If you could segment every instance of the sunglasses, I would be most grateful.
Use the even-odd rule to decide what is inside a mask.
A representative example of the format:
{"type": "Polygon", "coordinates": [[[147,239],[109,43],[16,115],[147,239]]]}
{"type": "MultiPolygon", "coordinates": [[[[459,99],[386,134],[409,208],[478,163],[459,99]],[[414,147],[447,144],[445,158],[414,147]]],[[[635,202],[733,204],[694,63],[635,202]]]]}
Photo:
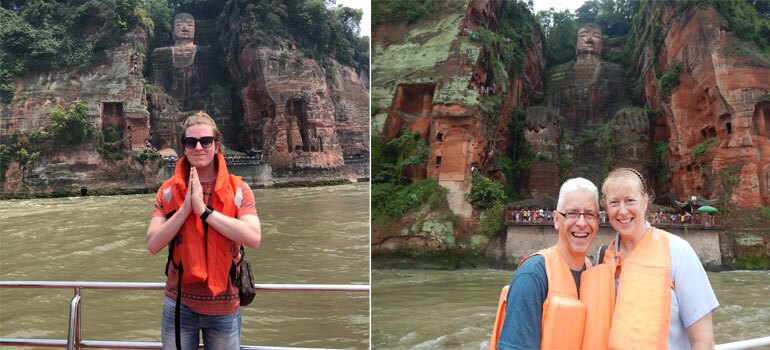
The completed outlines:
{"type": "Polygon", "coordinates": [[[214,136],[208,136],[206,137],[198,138],[188,137],[184,138],[184,144],[185,148],[190,149],[195,149],[198,143],[200,142],[202,148],[210,148],[213,144],[214,140],[214,136]]]}

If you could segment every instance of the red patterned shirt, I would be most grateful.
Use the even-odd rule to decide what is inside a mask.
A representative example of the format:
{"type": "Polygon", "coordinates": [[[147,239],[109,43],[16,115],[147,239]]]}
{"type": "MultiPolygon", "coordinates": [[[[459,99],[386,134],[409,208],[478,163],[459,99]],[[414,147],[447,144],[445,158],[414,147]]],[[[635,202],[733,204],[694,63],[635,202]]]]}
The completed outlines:
{"type": "MultiPolygon", "coordinates": [[[[238,309],[240,302],[238,295],[238,288],[234,283],[230,283],[229,288],[217,297],[212,296],[204,282],[182,288],[182,304],[199,314],[208,315],[230,315],[238,309]]],[[[250,187],[246,182],[242,182],[243,200],[237,215],[238,219],[245,215],[257,215],[254,195],[250,187]]],[[[165,295],[176,300],[178,280],[177,271],[171,263],[166,283],[165,295]]],[[[153,217],[165,217],[163,205],[163,192],[161,187],[156,196],[153,217]]],[[[204,202],[208,203],[214,188],[215,181],[201,183],[204,202]]],[[[234,242],[230,243],[230,252],[233,257],[233,262],[238,263],[240,246],[234,242]]]]}

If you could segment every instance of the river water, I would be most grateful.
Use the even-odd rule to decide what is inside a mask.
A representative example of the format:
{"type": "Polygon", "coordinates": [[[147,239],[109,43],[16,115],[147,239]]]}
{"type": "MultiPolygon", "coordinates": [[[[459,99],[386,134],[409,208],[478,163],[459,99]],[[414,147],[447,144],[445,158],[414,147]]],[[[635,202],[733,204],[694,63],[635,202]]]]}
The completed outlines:
{"type": "MultiPolygon", "coordinates": [[[[146,249],[145,234],[151,216],[154,195],[133,195],[127,196],[89,197],[0,201],[0,280],[147,282],[163,282],[167,250],[151,256],[146,249]]],[[[263,233],[262,246],[255,250],[245,249],[258,283],[295,284],[369,284],[369,202],[368,183],[310,188],[260,189],[254,191],[263,233]]],[[[369,293],[292,293],[269,292],[259,294],[251,305],[242,309],[242,345],[257,345],[364,349],[369,347],[369,293]]],[[[83,340],[103,340],[159,341],[163,291],[86,290],[82,291],[83,340]]],[[[0,289],[0,337],[66,339],[69,303],[73,289],[0,289]]]]}
{"type": "MultiPolygon", "coordinates": [[[[419,270],[373,270],[372,275],[372,346],[376,349],[487,349],[501,287],[510,283],[513,271],[485,269],[466,269],[453,271],[419,270]]],[[[734,341],[770,336],[770,271],[733,271],[707,274],[721,305],[714,314],[714,328],[716,343],[721,344],[734,341]]]]}

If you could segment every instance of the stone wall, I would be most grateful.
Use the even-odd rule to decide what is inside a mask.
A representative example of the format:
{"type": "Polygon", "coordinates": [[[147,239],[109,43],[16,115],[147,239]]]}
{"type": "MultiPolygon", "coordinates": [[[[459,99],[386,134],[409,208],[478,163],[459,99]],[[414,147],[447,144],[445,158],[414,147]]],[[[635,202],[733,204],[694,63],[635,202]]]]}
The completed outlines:
{"type": "MultiPolygon", "coordinates": [[[[551,223],[540,225],[508,225],[505,235],[501,235],[497,241],[497,246],[493,245],[491,249],[493,258],[498,261],[504,266],[515,266],[525,257],[537,251],[555,245],[558,239],[558,232],[551,223]]],[[[681,228],[667,228],[664,230],[681,237],[688,241],[695,251],[706,269],[711,270],[722,270],[722,255],[720,247],[720,231],[716,229],[692,228],[685,230],[681,228]]],[[[611,227],[602,225],[589,251],[590,260],[594,261],[600,245],[607,244],[614,238],[615,232],[611,227]]]]}

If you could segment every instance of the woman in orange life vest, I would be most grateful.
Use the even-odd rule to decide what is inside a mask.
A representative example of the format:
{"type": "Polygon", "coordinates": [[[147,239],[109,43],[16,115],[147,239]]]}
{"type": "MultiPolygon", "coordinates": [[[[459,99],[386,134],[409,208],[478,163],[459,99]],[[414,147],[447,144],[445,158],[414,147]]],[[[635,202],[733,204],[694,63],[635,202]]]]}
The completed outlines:
{"type": "Polygon", "coordinates": [[[580,275],[590,264],[586,258],[586,254],[594,239],[598,230],[598,188],[590,181],[583,178],[574,178],[567,181],[561,186],[557,206],[557,210],[553,212],[554,225],[560,234],[556,245],[538,252],[523,260],[510,285],[502,328],[499,330],[499,321],[495,326],[491,348],[512,349],[580,348],[582,344],[586,308],[578,298],[580,275]],[[498,333],[500,338],[495,342],[498,333]]]}
{"type": "Polygon", "coordinates": [[[702,265],[692,247],[682,238],[654,228],[644,220],[649,201],[642,175],[634,169],[619,168],[612,171],[605,180],[602,187],[603,200],[612,226],[618,233],[610,245],[603,262],[617,267],[616,296],[608,343],[609,348],[660,349],[710,349],[714,347],[712,313],[719,305],[702,265]]]}
{"type": "Polygon", "coordinates": [[[185,155],[178,160],[174,175],[162,185],[156,196],[154,213],[146,235],[148,251],[154,255],[169,245],[170,254],[166,269],[167,276],[162,324],[162,341],[164,349],[196,349],[199,342],[201,331],[206,348],[223,349],[239,349],[241,321],[238,288],[234,283],[231,272],[236,272],[241,244],[257,249],[261,240],[261,229],[254,202],[254,196],[249,186],[238,177],[229,175],[222,154],[222,136],[212,118],[202,111],[187,117],[181,139],[185,155]],[[179,294],[182,302],[177,304],[179,294]]]}

